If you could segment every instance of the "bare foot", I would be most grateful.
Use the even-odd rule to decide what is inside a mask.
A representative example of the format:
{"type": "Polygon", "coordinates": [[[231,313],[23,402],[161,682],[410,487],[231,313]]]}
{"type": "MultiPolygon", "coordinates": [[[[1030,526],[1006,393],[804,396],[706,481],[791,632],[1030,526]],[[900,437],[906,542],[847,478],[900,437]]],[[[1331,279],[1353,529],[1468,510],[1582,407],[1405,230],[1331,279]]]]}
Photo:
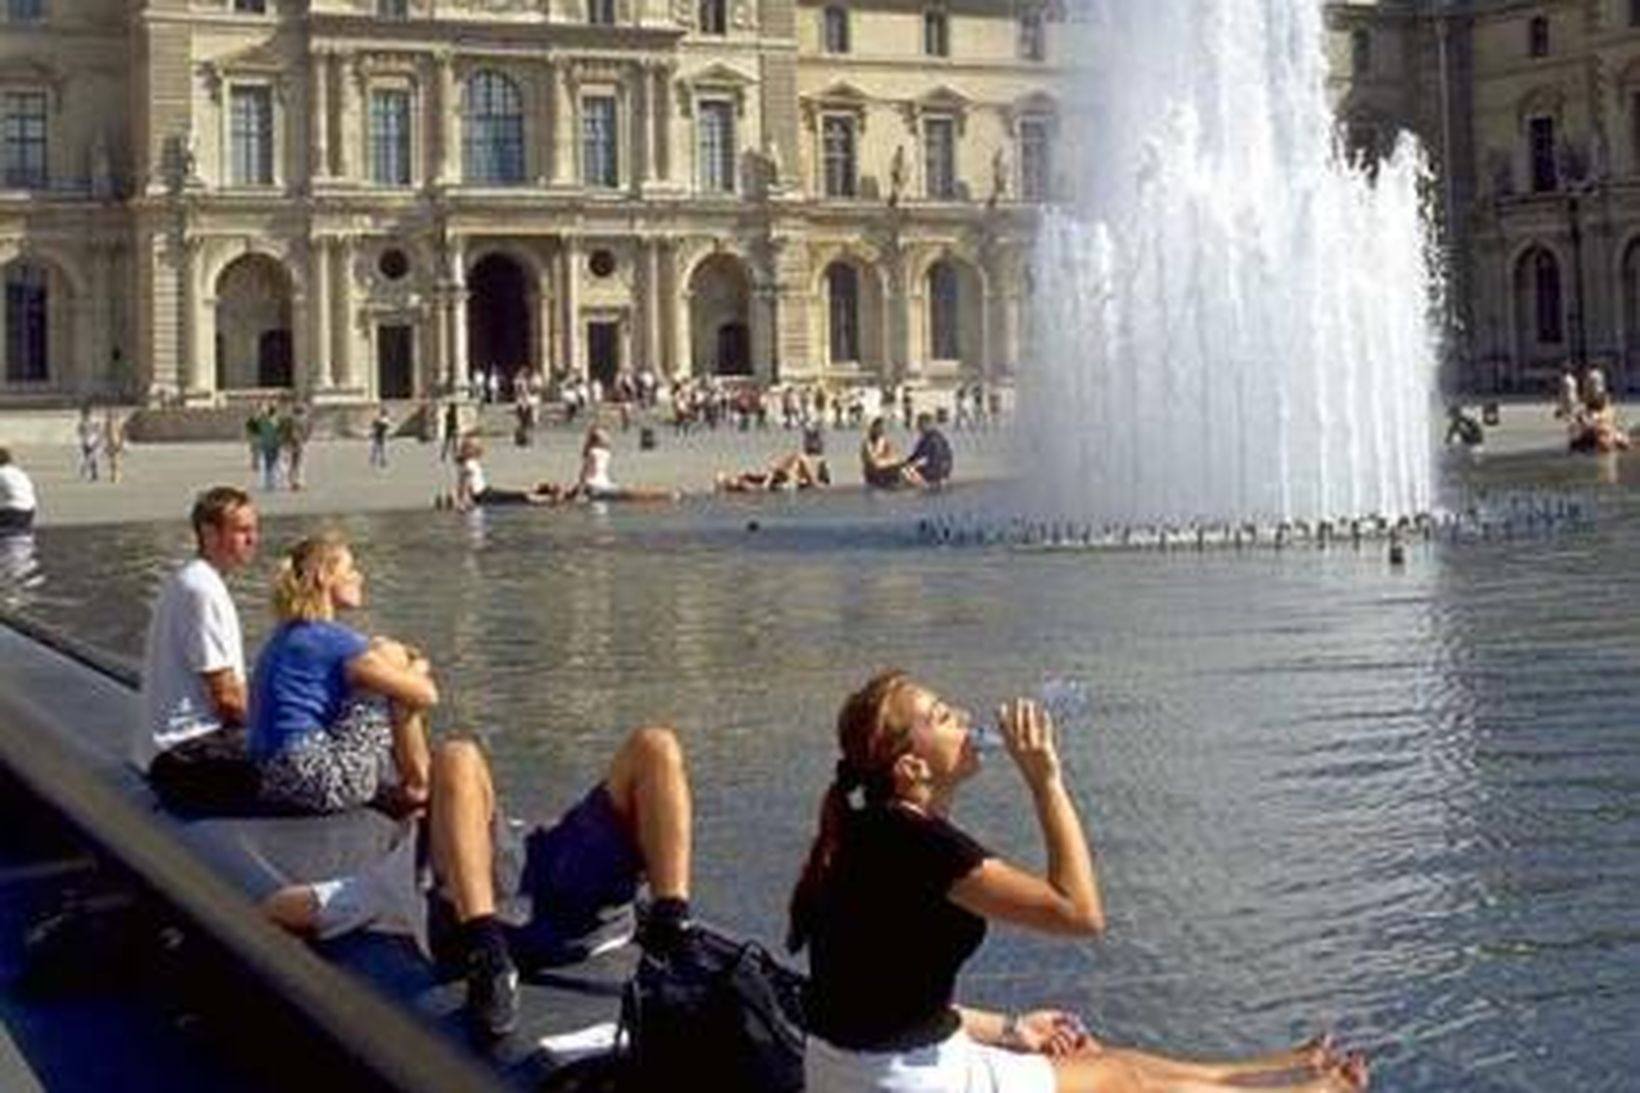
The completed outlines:
{"type": "Polygon", "coordinates": [[[1368,1088],[1370,1077],[1368,1063],[1365,1054],[1359,1051],[1351,1051],[1328,1074],[1332,1086],[1341,1093],[1357,1093],[1368,1088]]]}
{"type": "Polygon", "coordinates": [[[1337,1043],[1331,1031],[1324,1031],[1296,1046],[1294,1053],[1303,1065],[1317,1073],[1326,1072],[1341,1064],[1343,1059],[1338,1050],[1337,1043]]]}

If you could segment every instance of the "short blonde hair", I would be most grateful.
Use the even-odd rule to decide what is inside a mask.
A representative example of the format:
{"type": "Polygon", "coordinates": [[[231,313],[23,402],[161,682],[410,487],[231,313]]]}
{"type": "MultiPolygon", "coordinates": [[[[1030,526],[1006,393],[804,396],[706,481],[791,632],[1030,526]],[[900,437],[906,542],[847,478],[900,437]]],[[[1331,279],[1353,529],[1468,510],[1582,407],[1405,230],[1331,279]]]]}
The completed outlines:
{"type": "Polygon", "coordinates": [[[344,538],[337,533],[327,532],[302,539],[287,550],[281,558],[273,581],[272,598],[274,613],[281,622],[296,620],[310,621],[331,619],[333,614],[328,593],[332,576],[349,548],[344,538]]]}

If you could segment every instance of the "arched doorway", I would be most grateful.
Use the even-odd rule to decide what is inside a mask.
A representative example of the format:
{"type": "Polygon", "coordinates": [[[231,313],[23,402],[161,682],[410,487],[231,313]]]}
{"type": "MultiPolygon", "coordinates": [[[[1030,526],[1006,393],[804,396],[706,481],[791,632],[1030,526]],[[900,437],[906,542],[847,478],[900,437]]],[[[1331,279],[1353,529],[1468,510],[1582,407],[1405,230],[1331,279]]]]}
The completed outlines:
{"type": "Polygon", "coordinates": [[[468,363],[474,377],[493,371],[500,379],[499,392],[502,398],[511,398],[513,377],[532,368],[532,292],[528,277],[519,262],[503,254],[493,252],[477,262],[468,274],[468,363]]]}
{"type": "Polygon", "coordinates": [[[743,261],[733,255],[717,254],[706,259],[694,269],[689,285],[692,371],[727,376],[750,376],[753,371],[750,336],[750,275],[743,261]]]}
{"type": "Polygon", "coordinates": [[[4,272],[4,347],[4,382],[8,385],[32,386],[50,384],[53,379],[54,348],[52,330],[52,316],[61,310],[62,299],[53,295],[51,272],[44,266],[20,259],[6,266],[4,272]]]}
{"type": "Polygon", "coordinates": [[[233,261],[218,277],[216,292],[216,385],[219,390],[252,389],[290,389],[295,383],[291,328],[291,287],[288,275],[279,261],[265,255],[249,254],[233,261]]]}
{"type": "Polygon", "coordinates": [[[1549,379],[1560,364],[1566,352],[1564,297],[1559,263],[1552,252],[1541,246],[1532,246],[1519,257],[1514,273],[1514,309],[1516,321],[1516,358],[1528,383],[1549,379]]]}
{"type": "Polygon", "coordinates": [[[927,271],[925,288],[927,325],[926,351],[930,360],[977,371],[982,365],[981,356],[983,295],[977,273],[965,263],[948,258],[934,262],[927,271]]]}

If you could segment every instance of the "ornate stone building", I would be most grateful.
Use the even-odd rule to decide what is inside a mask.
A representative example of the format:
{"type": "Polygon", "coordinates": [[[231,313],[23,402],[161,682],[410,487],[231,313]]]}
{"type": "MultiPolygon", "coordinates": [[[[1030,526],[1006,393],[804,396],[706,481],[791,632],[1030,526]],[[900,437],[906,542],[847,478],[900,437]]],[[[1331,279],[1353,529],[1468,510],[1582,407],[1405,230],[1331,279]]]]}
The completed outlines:
{"type": "Polygon", "coordinates": [[[1455,329],[1449,366],[1452,385],[1473,392],[1543,390],[1565,361],[1598,363],[1618,389],[1640,390],[1640,3],[1635,0],[1370,1],[1330,4],[1334,69],[1341,120],[1357,146],[1378,150],[1397,127],[1416,130],[1441,166],[1436,186],[1450,255],[1451,303],[1455,329]]]}
{"type": "Polygon", "coordinates": [[[324,402],[419,397],[461,386],[476,369],[586,372],[607,379],[619,370],[938,384],[1009,373],[1021,358],[1024,262],[1038,205],[1056,193],[1056,44],[1037,0],[323,0],[0,0],[0,405],[49,404],[88,398],[203,403],[290,389],[324,402]]]}

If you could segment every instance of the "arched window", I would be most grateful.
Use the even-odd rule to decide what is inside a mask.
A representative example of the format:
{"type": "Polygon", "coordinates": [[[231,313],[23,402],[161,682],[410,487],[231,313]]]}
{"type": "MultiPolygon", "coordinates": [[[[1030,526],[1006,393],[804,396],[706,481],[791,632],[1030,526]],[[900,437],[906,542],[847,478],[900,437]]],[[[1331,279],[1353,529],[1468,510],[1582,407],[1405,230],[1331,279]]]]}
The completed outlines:
{"type": "Polygon", "coordinates": [[[464,121],[464,177],[469,182],[483,184],[516,184],[524,181],[524,121],[520,94],[515,83],[503,74],[481,70],[467,79],[464,121]]]}
{"type": "Polygon", "coordinates": [[[949,261],[940,261],[930,268],[928,275],[928,292],[930,304],[930,346],[932,358],[936,360],[956,360],[961,358],[959,330],[959,307],[960,295],[957,271],[949,261]]]}
{"type": "Polygon", "coordinates": [[[829,311],[829,330],[830,360],[835,361],[858,361],[860,357],[859,318],[859,280],[857,270],[851,265],[839,262],[832,265],[827,272],[829,311]]]}
{"type": "Polygon", "coordinates": [[[701,34],[725,35],[728,29],[727,0],[699,0],[698,9],[698,28],[701,34]]]}
{"type": "Polygon", "coordinates": [[[15,262],[7,269],[5,279],[5,378],[8,383],[40,383],[50,379],[48,344],[48,276],[43,268],[24,262],[15,262]]]}
{"type": "Polygon", "coordinates": [[[1557,262],[1549,251],[1539,248],[1533,256],[1533,275],[1536,336],[1539,344],[1559,344],[1563,337],[1560,275],[1557,262]]]}

